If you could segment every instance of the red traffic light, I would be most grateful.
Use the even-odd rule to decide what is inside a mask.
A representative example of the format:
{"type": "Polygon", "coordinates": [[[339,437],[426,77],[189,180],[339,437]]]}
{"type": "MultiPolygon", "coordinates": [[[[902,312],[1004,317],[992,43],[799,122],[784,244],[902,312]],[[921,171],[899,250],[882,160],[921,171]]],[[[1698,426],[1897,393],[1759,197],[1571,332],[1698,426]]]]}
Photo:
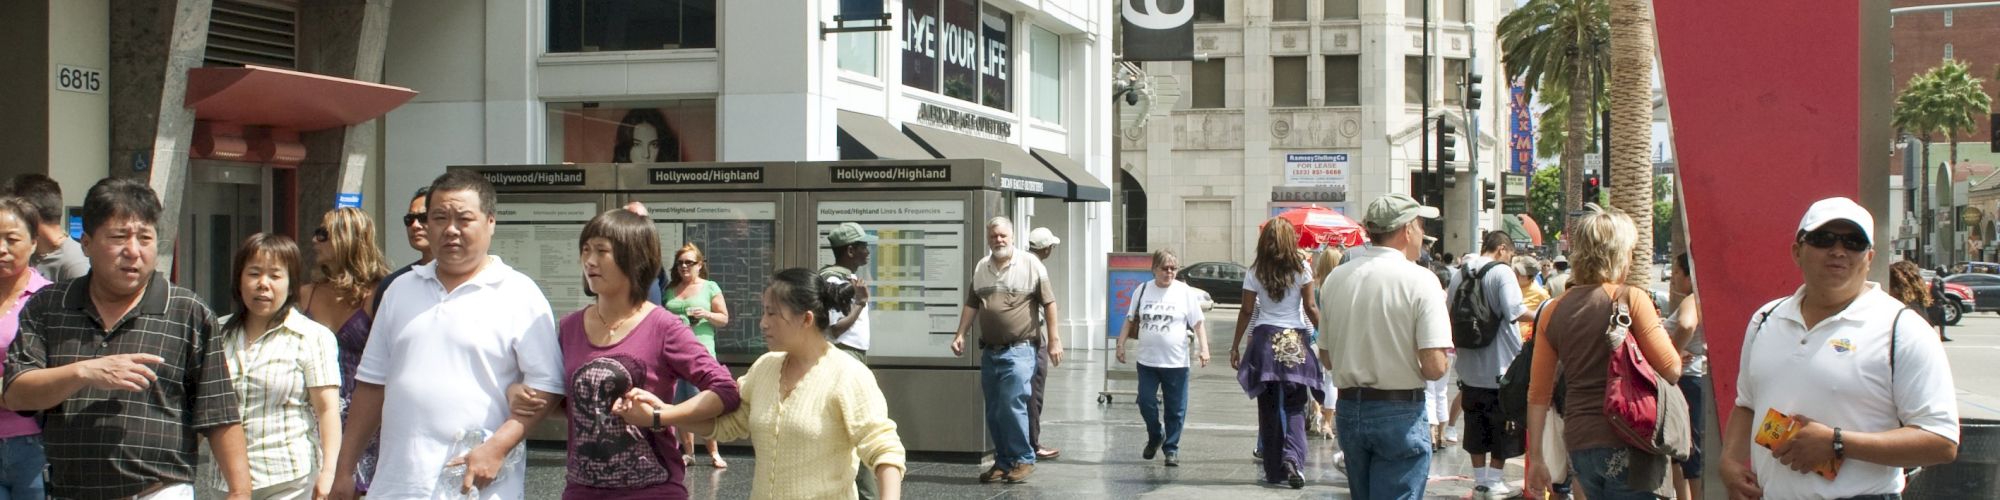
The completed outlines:
{"type": "Polygon", "coordinates": [[[1587,185],[1591,187],[1599,187],[1599,179],[1594,177],[1587,179],[1587,185]]]}

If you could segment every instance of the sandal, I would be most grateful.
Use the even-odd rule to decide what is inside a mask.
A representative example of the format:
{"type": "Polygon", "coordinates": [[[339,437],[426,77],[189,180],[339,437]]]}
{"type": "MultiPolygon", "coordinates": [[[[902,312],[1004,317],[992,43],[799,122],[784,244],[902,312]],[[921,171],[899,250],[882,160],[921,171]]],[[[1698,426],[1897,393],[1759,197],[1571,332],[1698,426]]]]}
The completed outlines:
{"type": "Polygon", "coordinates": [[[695,457],[691,454],[683,454],[683,463],[684,467],[691,466],[695,457]]]}
{"type": "Polygon", "coordinates": [[[726,469],[729,465],[720,455],[711,455],[711,462],[712,466],[718,469],[726,469]]]}

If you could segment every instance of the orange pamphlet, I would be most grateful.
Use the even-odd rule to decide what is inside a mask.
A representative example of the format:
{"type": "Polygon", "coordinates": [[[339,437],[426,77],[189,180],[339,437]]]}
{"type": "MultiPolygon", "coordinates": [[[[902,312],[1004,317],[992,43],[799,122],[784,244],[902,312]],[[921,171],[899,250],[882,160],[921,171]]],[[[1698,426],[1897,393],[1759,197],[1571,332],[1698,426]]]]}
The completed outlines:
{"type": "MultiPolygon", "coordinates": [[[[1803,426],[1794,418],[1769,408],[1753,436],[1754,442],[1768,449],[1773,449],[1777,446],[1792,440],[1803,426]]],[[[1836,458],[1815,468],[1816,473],[1829,480],[1834,480],[1844,459],[1836,458]]]]}

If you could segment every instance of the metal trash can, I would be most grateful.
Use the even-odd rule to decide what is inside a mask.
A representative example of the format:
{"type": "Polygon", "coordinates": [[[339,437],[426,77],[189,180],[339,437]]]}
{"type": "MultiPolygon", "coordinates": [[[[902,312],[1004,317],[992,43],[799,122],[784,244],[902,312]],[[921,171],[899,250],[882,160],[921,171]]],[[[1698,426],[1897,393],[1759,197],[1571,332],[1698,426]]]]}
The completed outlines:
{"type": "Polygon", "coordinates": [[[1911,477],[1903,497],[1910,499],[1945,499],[2000,498],[2000,421],[1979,419],[1963,419],[1960,423],[1960,444],[1956,460],[1948,464],[1926,468],[1911,477]]]}

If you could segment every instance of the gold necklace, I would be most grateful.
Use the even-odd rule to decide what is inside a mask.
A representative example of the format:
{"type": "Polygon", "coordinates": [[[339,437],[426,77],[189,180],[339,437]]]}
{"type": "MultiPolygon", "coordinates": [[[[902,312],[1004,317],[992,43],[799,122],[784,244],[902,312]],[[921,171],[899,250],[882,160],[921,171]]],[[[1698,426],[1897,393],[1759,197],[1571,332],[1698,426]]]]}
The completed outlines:
{"type": "MultiPolygon", "coordinates": [[[[599,319],[601,324],[607,325],[605,337],[608,339],[616,335],[620,328],[635,315],[629,313],[621,318],[617,323],[612,323],[601,314],[606,307],[601,306],[593,307],[594,313],[599,319]]],[[[643,303],[638,309],[643,310],[643,303]]]]}

